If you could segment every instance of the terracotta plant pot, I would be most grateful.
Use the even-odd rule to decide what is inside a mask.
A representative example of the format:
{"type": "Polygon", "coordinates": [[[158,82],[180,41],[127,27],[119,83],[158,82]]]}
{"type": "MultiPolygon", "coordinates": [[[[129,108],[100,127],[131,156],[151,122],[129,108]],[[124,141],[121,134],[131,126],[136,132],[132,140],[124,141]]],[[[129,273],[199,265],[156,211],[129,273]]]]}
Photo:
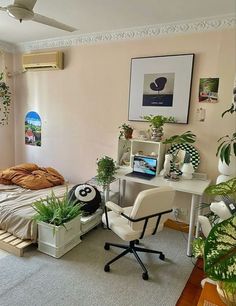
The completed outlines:
{"type": "Polygon", "coordinates": [[[128,131],[124,131],[124,135],[125,139],[131,139],[132,138],[133,130],[126,130],[128,131]]]}

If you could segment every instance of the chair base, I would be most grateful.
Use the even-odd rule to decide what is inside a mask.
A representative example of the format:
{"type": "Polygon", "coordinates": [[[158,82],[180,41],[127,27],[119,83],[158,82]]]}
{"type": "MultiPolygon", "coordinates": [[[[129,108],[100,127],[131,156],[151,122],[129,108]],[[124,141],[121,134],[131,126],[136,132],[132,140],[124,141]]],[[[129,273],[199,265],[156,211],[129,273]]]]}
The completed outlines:
{"type": "Polygon", "coordinates": [[[142,269],[143,270],[142,277],[144,280],[148,280],[148,272],[142,261],[138,255],[137,252],[143,252],[148,253],[159,254],[159,258],[162,260],[165,260],[165,255],[160,251],[153,250],[144,248],[141,248],[137,246],[135,246],[139,244],[139,240],[129,241],[129,245],[110,243],[106,242],[104,246],[104,250],[109,250],[111,246],[120,248],[125,250],[120,254],[118,255],[110,261],[104,266],[104,271],[109,273],[110,269],[110,265],[122,257],[129,253],[132,253],[135,257],[142,269]]]}

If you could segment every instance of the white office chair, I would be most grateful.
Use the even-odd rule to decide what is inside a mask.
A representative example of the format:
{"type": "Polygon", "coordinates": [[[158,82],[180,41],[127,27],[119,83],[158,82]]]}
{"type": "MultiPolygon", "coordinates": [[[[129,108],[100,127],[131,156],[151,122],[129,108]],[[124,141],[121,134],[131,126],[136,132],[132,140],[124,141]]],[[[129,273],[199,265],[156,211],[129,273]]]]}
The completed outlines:
{"type": "Polygon", "coordinates": [[[143,272],[142,277],[144,280],[148,280],[148,272],[137,253],[138,252],[143,252],[159,254],[160,260],[165,260],[165,255],[160,251],[152,250],[136,246],[143,237],[156,234],[157,229],[162,215],[172,212],[172,205],[175,192],[173,188],[169,187],[160,187],[157,188],[146,190],[139,193],[133,206],[124,208],[121,207],[112,202],[107,202],[105,206],[105,212],[102,218],[103,223],[123,240],[129,241],[129,245],[110,243],[106,242],[104,247],[107,251],[112,246],[125,249],[123,252],[107,263],[104,268],[104,272],[109,272],[111,264],[128,253],[133,253],[136,259],[142,268],[143,272]],[[106,207],[112,210],[108,212],[107,211],[106,207]]]}

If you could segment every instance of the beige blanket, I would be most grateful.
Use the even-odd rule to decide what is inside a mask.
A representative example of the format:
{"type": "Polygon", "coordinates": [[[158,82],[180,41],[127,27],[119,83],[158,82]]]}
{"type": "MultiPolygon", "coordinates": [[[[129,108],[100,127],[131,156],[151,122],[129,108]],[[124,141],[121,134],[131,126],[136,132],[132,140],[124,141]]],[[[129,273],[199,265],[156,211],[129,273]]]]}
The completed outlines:
{"type": "Polygon", "coordinates": [[[66,192],[66,188],[70,189],[74,185],[64,185],[38,190],[33,190],[25,189],[15,185],[9,185],[9,186],[0,184],[0,229],[7,231],[12,234],[22,239],[29,239],[35,242],[37,241],[37,224],[32,218],[36,211],[32,207],[32,203],[37,200],[41,198],[46,198],[47,195],[51,195],[52,189],[56,196],[62,196],[66,192]]]}

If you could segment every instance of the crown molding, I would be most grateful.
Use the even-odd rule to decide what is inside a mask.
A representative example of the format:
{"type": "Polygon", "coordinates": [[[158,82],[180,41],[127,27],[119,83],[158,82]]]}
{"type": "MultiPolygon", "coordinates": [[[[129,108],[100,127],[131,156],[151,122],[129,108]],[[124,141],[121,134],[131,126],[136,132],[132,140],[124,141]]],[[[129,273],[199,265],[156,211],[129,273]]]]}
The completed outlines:
{"type": "Polygon", "coordinates": [[[55,48],[62,48],[81,45],[90,44],[101,43],[115,41],[130,40],[148,38],[157,37],[165,35],[175,34],[196,33],[210,31],[227,29],[228,28],[232,28],[236,26],[236,16],[232,14],[228,15],[213,17],[205,19],[190,20],[172,23],[159,24],[113,31],[101,32],[77,35],[64,37],[41,40],[22,43],[16,45],[15,48],[17,52],[27,52],[40,49],[55,48]]]}
{"type": "Polygon", "coordinates": [[[16,45],[2,41],[0,41],[0,53],[1,51],[11,53],[15,53],[16,49],[16,45]]]}

